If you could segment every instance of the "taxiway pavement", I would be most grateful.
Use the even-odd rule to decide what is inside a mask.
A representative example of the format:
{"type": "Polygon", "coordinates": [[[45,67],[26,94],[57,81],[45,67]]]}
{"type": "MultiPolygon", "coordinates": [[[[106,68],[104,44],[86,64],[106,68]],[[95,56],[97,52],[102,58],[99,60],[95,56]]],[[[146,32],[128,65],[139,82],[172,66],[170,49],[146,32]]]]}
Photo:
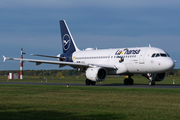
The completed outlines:
{"type": "Polygon", "coordinates": [[[101,83],[94,85],[88,85],[88,86],[82,83],[55,83],[41,82],[37,83],[39,82],[0,82],[0,84],[6,84],[21,85],[54,85],[61,86],[65,86],[69,85],[69,87],[72,86],[77,86],[92,87],[112,87],[127,88],[153,88],[160,89],[158,88],[167,89],[180,89],[180,85],[162,85],[158,84],[153,86],[149,86],[148,84],[136,84],[132,85],[116,84],[99,84],[101,83]]]}

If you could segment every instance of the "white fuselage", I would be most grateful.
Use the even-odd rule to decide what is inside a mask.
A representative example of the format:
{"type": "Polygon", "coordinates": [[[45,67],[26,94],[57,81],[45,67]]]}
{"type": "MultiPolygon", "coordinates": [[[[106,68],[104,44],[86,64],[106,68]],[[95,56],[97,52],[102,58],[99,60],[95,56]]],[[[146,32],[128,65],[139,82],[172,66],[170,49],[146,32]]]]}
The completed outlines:
{"type": "Polygon", "coordinates": [[[152,47],[138,47],[134,48],[123,48],[111,49],[93,50],[89,50],[74,52],[72,56],[73,62],[91,64],[95,64],[95,65],[99,64],[104,65],[112,65],[116,67],[118,69],[116,70],[110,70],[109,69],[108,74],[136,74],[155,73],[161,73],[166,72],[170,70],[175,66],[173,61],[166,52],[161,49],[152,47]],[[155,56],[151,56],[154,54],[155,54],[155,56]],[[159,54],[160,56],[157,55],[159,54]]]}

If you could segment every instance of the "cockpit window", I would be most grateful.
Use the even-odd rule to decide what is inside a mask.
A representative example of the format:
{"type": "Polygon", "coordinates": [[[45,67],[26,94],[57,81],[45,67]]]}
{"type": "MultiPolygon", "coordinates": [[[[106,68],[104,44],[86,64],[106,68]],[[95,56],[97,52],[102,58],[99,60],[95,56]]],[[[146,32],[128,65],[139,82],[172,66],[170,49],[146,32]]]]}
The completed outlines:
{"type": "Polygon", "coordinates": [[[158,52],[155,57],[160,57],[160,54],[158,52]]]}
{"type": "Polygon", "coordinates": [[[156,53],[152,54],[151,58],[152,57],[170,57],[168,53],[156,53]]]}
{"type": "Polygon", "coordinates": [[[164,53],[160,53],[161,57],[166,57],[168,56],[164,53]]]}
{"type": "Polygon", "coordinates": [[[154,57],[156,54],[155,53],[150,57],[154,57]]]}

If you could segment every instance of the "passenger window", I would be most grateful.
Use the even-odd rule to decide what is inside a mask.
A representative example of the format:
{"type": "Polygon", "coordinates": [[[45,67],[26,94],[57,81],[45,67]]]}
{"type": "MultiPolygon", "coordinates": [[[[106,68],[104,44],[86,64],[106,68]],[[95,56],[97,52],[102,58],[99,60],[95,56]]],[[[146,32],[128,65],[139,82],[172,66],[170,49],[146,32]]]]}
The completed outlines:
{"type": "Polygon", "coordinates": [[[157,52],[156,57],[160,57],[160,54],[158,53],[157,52]]]}
{"type": "Polygon", "coordinates": [[[155,52],[154,54],[150,57],[154,57],[155,56],[155,52]]]}

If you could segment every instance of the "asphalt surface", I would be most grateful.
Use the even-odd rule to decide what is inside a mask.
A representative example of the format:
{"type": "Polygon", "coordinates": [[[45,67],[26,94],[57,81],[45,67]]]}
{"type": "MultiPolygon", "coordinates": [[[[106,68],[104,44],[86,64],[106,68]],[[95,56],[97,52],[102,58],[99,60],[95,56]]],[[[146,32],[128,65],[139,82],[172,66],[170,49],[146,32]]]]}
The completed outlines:
{"type": "Polygon", "coordinates": [[[88,86],[82,83],[50,83],[46,82],[48,83],[44,82],[39,83],[33,82],[0,82],[0,84],[6,84],[21,85],[52,85],[63,86],[67,86],[68,84],[69,88],[71,86],[79,86],[94,87],[112,87],[127,88],[154,88],[158,89],[156,88],[160,89],[158,88],[167,89],[180,89],[180,85],[161,85],[157,84],[159,85],[150,86],[147,84],[136,84],[132,85],[116,84],[104,84],[88,85],[88,86]]]}

